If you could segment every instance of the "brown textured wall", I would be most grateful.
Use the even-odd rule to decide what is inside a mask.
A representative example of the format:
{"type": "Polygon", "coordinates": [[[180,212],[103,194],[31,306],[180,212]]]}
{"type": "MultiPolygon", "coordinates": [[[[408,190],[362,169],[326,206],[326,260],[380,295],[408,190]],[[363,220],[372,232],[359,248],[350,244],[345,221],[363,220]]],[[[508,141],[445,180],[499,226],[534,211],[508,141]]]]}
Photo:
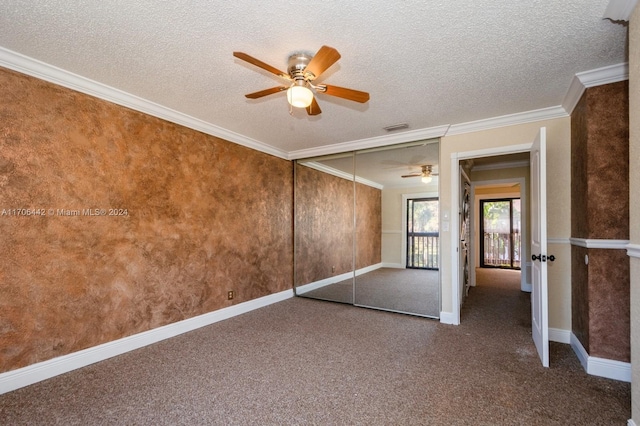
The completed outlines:
{"type": "Polygon", "coordinates": [[[35,363],[292,287],[292,168],[289,162],[11,71],[0,69],[0,272],[0,372],[35,363]],[[42,215],[16,216],[19,209],[42,209],[42,215]],[[105,209],[107,215],[91,216],[82,209],[105,209]],[[126,209],[128,215],[108,216],[111,208],[126,209]],[[236,300],[226,301],[226,290],[236,290],[236,300]]]}
{"type": "Polygon", "coordinates": [[[585,262],[585,257],[588,253],[588,249],[583,247],[575,246],[571,246],[571,253],[572,258],[571,265],[571,305],[572,331],[587,351],[589,347],[589,327],[590,323],[589,310],[589,269],[585,262]]]}
{"type": "Polygon", "coordinates": [[[588,219],[588,238],[603,239],[629,239],[629,135],[628,106],[628,81],[618,82],[586,89],[587,115],[587,171],[588,205],[587,209],[588,219]]]}
{"type": "MultiPolygon", "coordinates": [[[[628,109],[628,81],[587,88],[572,114],[572,192],[572,237],[587,239],[609,239],[624,240],[629,238],[629,132],[628,109]]],[[[590,355],[599,357],[628,362],[630,355],[630,345],[629,260],[624,250],[600,249],[589,249],[572,246],[572,330],[590,355]],[[589,265],[584,264],[585,254],[589,256],[589,265]]]]}
{"type": "Polygon", "coordinates": [[[630,265],[626,250],[598,249],[589,249],[589,297],[589,344],[588,349],[589,355],[598,357],[626,362],[630,362],[630,265]]]}
{"type": "Polygon", "coordinates": [[[382,191],[379,189],[358,183],[356,185],[356,225],[357,229],[356,242],[356,269],[358,269],[377,264],[381,262],[382,222],[382,191]]]}
{"type": "Polygon", "coordinates": [[[354,196],[353,181],[334,176],[296,163],[295,184],[295,257],[296,261],[295,272],[295,285],[302,285],[351,271],[353,270],[354,213],[354,196]]]}
{"type": "MultiPolygon", "coordinates": [[[[354,259],[354,182],[319,171],[300,164],[296,164],[295,187],[296,210],[295,219],[295,254],[296,260],[295,285],[302,285],[352,271],[354,259]]],[[[356,211],[356,269],[376,264],[381,262],[382,208],[380,190],[360,183],[355,183],[356,211]]]]}

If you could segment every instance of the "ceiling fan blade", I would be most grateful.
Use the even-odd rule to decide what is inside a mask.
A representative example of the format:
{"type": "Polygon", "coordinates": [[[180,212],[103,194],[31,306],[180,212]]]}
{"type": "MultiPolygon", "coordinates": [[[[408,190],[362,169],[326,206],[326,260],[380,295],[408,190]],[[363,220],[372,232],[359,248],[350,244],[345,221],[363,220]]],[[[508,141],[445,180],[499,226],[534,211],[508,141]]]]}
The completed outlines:
{"type": "Polygon", "coordinates": [[[276,93],[287,90],[287,87],[281,86],[277,86],[279,87],[275,87],[256,92],[244,95],[248,98],[251,99],[255,99],[259,98],[276,93]]]}
{"type": "Polygon", "coordinates": [[[240,52],[233,52],[233,56],[259,67],[269,72],[279,76],[285,78],[289,79],[289,75],[268,64],[265,63],[247,54],[240,52]]]}
{"type": "Polygon", "coordinates": [[[420,177],[423,175],[420,173],[416,174],[412,174],[404,175],[400,176],[403,178],[416,177],[420,177]]]}
{"type": "Polygon", "coordinates": [[[341,87],[335,86],[324,85],[320,85],[321,92],[331,96],[334,96],[357,102],[362,103],[366,103],[369,99],[369,93],[341,87]]]}
{"type": "Polygon", "coordinates": [[[341,56],[336,49],[328,46],[322,46],[320,49],[307,65],[304,72],[313,74],[313,78],[309,78],[310,81],[318,77],[327,69],[337,61],[339,60],[341,56]]]}
{"type": "Polygon", "coordinates": [[[318,115],[322,112],[316,100],[315,95],[312,100],[312,103],[306,108],[307,112],[307,114],[311,116],[318,115]]]}

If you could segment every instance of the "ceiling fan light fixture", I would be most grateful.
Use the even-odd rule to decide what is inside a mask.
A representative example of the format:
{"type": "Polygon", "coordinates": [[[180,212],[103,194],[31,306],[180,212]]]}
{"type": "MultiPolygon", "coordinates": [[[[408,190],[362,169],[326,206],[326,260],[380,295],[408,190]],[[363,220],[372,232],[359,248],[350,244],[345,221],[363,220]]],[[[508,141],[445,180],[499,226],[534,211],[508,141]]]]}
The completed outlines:
{"type": "Polygon", "coordinates": [[[313,56],[302,53],[295,53],[289,57],[288,69],[286,73],[243,52],[233,52],[233,56],[288,81],[291,86],[278,86],[245,95],[247,99],[257,99],[270,95],[286,91],[288,103],[290,104],[289,113],[293,112],[292,108],[306,108],[308,116],[314,116],[321,113],[321,109],[316,101],[314,92],[362,103],[369,102],[369,93],[337,86],[330,86],[325,84],[315,85],[312,82],[339,60],[341,56],[337,50],[324,44],[313,56]]]}
{"type": "Polygon", "coordinates": [[[427,184],[431,182],[432,181],[432,177],[430,176],[422,176],[421,180],[423,184],[424,183],[427,184]]]}
{"type": "Polygon", "coordinates": [[[290,105],[294,107],[301,108],[306,108],[310,106],[313,100],[313,92],[307,87],[303,85],[299,85],[293,84],[287,91],[287,99],[290,105]]]}

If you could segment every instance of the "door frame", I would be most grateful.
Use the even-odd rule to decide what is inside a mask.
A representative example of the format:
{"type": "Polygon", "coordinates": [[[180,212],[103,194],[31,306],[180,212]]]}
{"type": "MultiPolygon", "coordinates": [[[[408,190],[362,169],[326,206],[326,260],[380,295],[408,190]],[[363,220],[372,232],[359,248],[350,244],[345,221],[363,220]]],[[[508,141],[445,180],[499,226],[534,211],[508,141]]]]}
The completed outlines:
{"type": "Polygon", "coordinates": [[[533,141],[530,143],[469,151],[451,152],[451,200],[450,204],[451,212],[451,225],[450,229],[451,247],[451,271],[450,284],[452,299],[452,313],[451,324],[460,325],[460,310],[463,296],[460,286],[459,272],[460,234],[459,223],[460,187],[461,183],[460,174],[460,162],[463,160],[501,155],[530,152],[533,146],[533,141]]]}

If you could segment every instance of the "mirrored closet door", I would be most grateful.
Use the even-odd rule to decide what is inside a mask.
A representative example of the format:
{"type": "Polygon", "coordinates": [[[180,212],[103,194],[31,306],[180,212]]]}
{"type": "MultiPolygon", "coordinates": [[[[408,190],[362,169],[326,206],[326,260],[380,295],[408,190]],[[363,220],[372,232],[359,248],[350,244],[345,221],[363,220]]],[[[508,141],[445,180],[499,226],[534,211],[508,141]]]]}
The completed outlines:
{"type": "Polygon", "coordinates": [[[354,305],[437,318],[440,311],[438,197],[438,176],[439,144],[435,141],[422,141],[403,145],[355,152],[355,177],[363,183],[356,186],[356,275],[354,287],[354,305]]]}
{"type": "Polygon", "coordinates": [[[439,144],[436,139],[343,154],[297,161],[295,165],[295,287],[296,295],[421,316],[438,318],[440,309],[438,198],[438,172],[439,144]]]}
{"type": "Polygon", "coordinates": [[[331,301],[353,304],[354,237],[354,202],[353,153],[348,153],[296,161],[294,172],[295,181],[294,190],[295,209],[294,236],[294,282],[296,295],[331,301]]]}

